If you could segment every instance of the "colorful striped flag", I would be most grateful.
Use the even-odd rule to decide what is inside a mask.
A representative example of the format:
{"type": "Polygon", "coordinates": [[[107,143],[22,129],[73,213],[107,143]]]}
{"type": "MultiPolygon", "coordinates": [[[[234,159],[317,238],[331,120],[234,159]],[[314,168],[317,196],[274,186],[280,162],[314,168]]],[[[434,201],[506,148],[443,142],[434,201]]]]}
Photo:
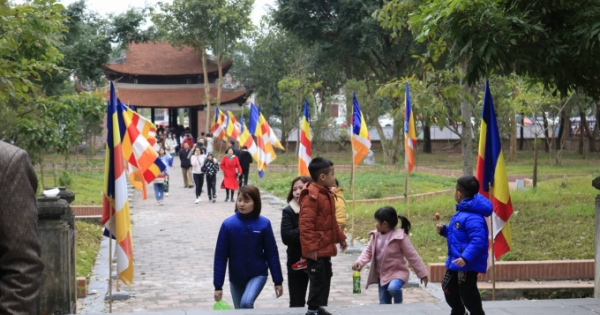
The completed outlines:
{"type": "Polygon", "coordinates": [[[239,141],[239,133],[240,135],[239,127],[239,123],[231,111],[227,111],[226,128],[226,133],[228,137],[232,138],[237,141],[239,141]]]}
{"type": "Polygon", "coordinates": [[[121,133],[123,134],[122,143],[123,156],[128,163],[129,178],[132,185],[136,188],[141,190],[143,199],[147,198],[146,184],[152,182],[166,167],[153,146],[156,142],[156,128],[154,124],[137,113],[127,107],[117,99],[117,107],[118,115],[123,117],[124,129],[121,133]]]}
{"type": "Polygon", "coordinates": [[[308,170],[308,166],[311,161],[311,132],[310,127],[309,104],[307,100],[305,101],[304,112],[300,127],[301,131],[300,136],[298,156],[299,160],[298,169],[298,176],[311,176],[308,170]]]}
{"type": "Polygon", "coordinates": [[[494,228],[493,232],[494,242],[494,255],[497,260],[504,254],[511,250],[512,242],[509,220],[513,212],[504,158],[501,145],[501,140],[494,107],[492,96],[489,89],[489,82],[486,82],[481,124],[477,168],[476,176],[480,183],[480,193],[489,198],[491,193],[492,197],[491,202],[492,202],[494,211],[492,217],[494,228]]]}
{"type": "Polygon", "coordinates": [[[259,119],[257,129],[261,130],[264,146],[265,160],[265,164],[267,165],[273,162],[277,157],[273,145],[271,138],[271,129],[263,115],[259,112],[259,119]]]}
{"type": "Polygon", "coordinates": [[[357,166],[368,153],[371,147],[371,143],[369,134],[368,129],[366,125],[365,120],[356,97],[356,93],[353,93],[353,105],[352,128],[352,135],[351,139],[353,154],[353,160],[354,166],[357,166]]]}
{"type": "Polygon", "coordinates": [[[226,116],[219,108],[216,108],[216,112],[215,119],[214,123],[211,129],[211,134],[217,138],[218,139],[222,139],[226,138],[225,124],[226,116]]]}
{"type": "Polygon", "coordinates": [[[415,150],[417,142],[417,137],[412,107],[409,90],[409,85],[406,81],[405,104],[405,109],[404,134],[405,142],[404,140],[405,158],[405,167],[408,174],[414,169],[415,163],[415,150]]]}
{"type": "Polygon", "coordinates": [[[246,146],[249,152],[257,163],[260,172],[262,167],[260,158],[259,157],[259,151],[257,146],[244,122],[244,118],[242,117],[240,125],[241,125],[240,143],[240,147],[242,146],[246,146]]]}
{"type": "Polygon", "coordinates": [[[265,141],[280,149],[285,151],[284,147],[283,147],[278,138],[274,132],[272,128],[262,114],[261,112],[259,121],[263,127],[263,133],[268,136],[264,138],[267,140],[265,141]]]}
{"type": "Polygon", "coordinates": [[[266,146],[264,138],[263,129],[260,120],[261,114],[259,109],[253,104],[251,104],[250,117],[250,124],[249,132],[256,136],[257,154],[257,166],[259,177],[262,178],[266,169],[266,165],[268,165],[266,150],[266,146]]]}
{"type": "Polygon", "coordinates": [[[110,88],[110,99],[108,104],[107,121],[107,143],[105,165],[102,223],[105,227],[105,235],[110,237],[116,240],[117,277],[127,285],[131,285],[133,278],[134,271],[133,260],[133,246],[125,167],[125,159],[123,153],[122,140],[125,133],[125,123],[123,117],[119,112],[113,83],[111,81],[110,88]]]}

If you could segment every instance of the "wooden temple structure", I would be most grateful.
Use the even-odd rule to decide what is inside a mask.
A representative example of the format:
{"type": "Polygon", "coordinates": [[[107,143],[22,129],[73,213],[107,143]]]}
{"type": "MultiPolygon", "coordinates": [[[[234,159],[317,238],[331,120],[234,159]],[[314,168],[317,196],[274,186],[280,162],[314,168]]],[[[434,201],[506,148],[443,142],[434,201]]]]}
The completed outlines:
{"type": "MultiPolygon", "coordinates": [[[[103,67],[106,78],[114,82],[118,98],[125,104],[132,105],[136,108],[151,108],[152,121],[155,122],[155,109],[167,109],[169,114],[169,126],[177,125],[178,110],[182,108],[188,109],[189,125],[192,134],[197,137],[200,132],[210,128],[211,123],[207,122],[203,68],[200,54],[187,47],[179,50],[164,42],[149,42],[136,44],[132,42],[125,53],[118,59],[112,60],[103,67]]],[[[244,87],[232,88],[223,87],[221,95],[221,109],[238,112],[247,99],[247,92],[244,87]]],[[[218,67],[215,61],[208,58],[207,66],[211,97],[211,105],[215,105],[217,96],[218,67]]],[[[229,61],[223,63],[223,78],[227,74],[233,62],[229,61]]]]}

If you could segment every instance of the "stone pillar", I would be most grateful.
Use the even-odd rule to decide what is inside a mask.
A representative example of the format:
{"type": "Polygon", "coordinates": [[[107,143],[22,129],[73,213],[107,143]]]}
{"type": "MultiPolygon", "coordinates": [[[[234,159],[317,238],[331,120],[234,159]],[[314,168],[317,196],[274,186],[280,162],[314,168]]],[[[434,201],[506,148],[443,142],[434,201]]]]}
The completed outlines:
{"type": "Polygon", "coordinates": [[[72,314],[76,313],[77,288],[76,283],[75,234],[74,215],[69,205],[74,199],[73,193],[61,187],[61,191],[57,197],[50,197],[40,196],[37,200],[39,237],[41,241],[42,257],[45,267],[42,277],[39,299],[39,314],[72,314]]]}

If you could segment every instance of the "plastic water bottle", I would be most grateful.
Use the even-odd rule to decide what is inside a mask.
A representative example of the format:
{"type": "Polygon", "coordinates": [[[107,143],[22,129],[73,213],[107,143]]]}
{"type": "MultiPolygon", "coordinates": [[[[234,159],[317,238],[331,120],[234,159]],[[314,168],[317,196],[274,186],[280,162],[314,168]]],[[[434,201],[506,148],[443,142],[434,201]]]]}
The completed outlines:
{"type": "Polygon", "coordinates": [[[356,294],[361,293],[360,281],[361,275],[359,271],[354,271],[353,276],[353,293],[356,294]]]}

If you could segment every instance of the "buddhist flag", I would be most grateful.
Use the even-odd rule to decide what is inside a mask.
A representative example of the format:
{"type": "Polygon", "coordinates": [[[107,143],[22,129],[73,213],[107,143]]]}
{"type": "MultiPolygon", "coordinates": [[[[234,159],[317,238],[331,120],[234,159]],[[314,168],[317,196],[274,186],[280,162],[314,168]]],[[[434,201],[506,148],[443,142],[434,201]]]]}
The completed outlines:
{"type": "Polygon", "coordinates": [[[368,153],[371,147],[371,143],[369,133],[366,125],[365,120],[356,97],[356,93],[353,93],[353,105],[352,128],[352,135],[351,139],[353,154],[353,160],[354,166],[357,166],[368,153]]]}
{"type": "Polygon", "coordinates": [[[211,134],[217,138],[220,139],[224,139],[226,136],[225,125],[224,125],[226,118],[224,113],[218,108],[216,108],[216,113],[214,122],[211,128],[211,134]]]}
{"type": "Polygon", "coordinates": [[[239,123],[234,116],[231,111],[227,111],[227,117],[226,132],[227,136],[234,139],[234,140],[239,141],[239,133],[240,135],[239,127],[239,123]]]}
{"type": "Polygon", "coordinates": [[[249,132],[255,136],[256,136],[257,156],[257,167],[259,176],[261,179],[264,175],[264,172],[268,163],[266,151],[263,130],[260,119],[261,115],[259,109],[253,104],[251,104],[250,117],[250,127],[249,132]]]}
{"type": "Polygon", "coordinates": [[[417,137],[412,106],[410,97],[409,88],[408,82],[406,82],[405,103],[405,111],[404,132],[405,166],[406,170],[409,174],[413,169],[415,165],[415,150],[417,142],[417,137]]]}
{"type": "Polygon", "coordinates": [[[478,159],[476,176],[480,183],[480,193],[489,198],[491,193],[492,197],[491,202],[492,202],[494,211],[492,215],[494,230],[492,231],[494,239],[494,255],[497,260],[504,254],[511,250],[512,240],[510,229],[509,220],[513,212],[505,164],[501,144],[501,140],[492,98],[489,88],[489,82],[486,82],[480,134],[478,159]]]}
{"type": "Polygon", "coordinates": [[[274,146],[282,150],[285,150],[278,138],[271,127],[268,122],[260,112],[259,122],[260,121],[263,128],[263,132],[266,136],[267,141],[265,142],[268,142],[274,146]]]}
{"type": "Polygon", "coordinates": [[[262,164],[258,154],[258,148],[249,131],[245,124],[243,116],[240,123],[241,127],[240,141],[240,147],[245,146],[247,147],[248,151],[256,162],[258,166],[260,172],[262,169],[262,164]]]}
{"type": "MultiPolygon", "coordinates": [[[[261,137],[263,138],[264,148],[265,160],[265,164],[269,164],[274,161],[277,157],[276,153],[275,153],[270,133],[271,129],[263,115],[259,112],[259,118],[258,122],[257,129],[260,129],[261,133],[261,137]]],[[[254,134],[259,136],[256,133],[254,134]]]]}
{"type": "Polygon", "coordinates": [[[305,101],[304,112],[300,127],[299,151],[298,155],[299,159],[298,172],[299,176],[311,176],[308,170],[308,166],[311,161],[311,137],[309,109],[309,104],[307,100],[305,101]]]}
{"type": "Polygon", "coordinates": [[[125,158],[123,154],[122,140],[125,133],[125,122],[122,115],[119,112],[114,87],[111,81],[110,88],[110,99],[108,104],[107,119],[107,143],[105,165],[102,223],[105,227],[105,235],[115,239],[116,243],[117,277],[127,285],[131,285],[133,278],[134,269],[133,264],[133,247],[127,186],[125,167],[125,158]]]}
{"type": "Polygon", "coordinates": [[[147,198],[146,184],[151,182],[163,172],[166,167],[153,146],[156,142],[156,129],[155,125],[117,100],[117,111],[119,116],[123,118],[122,143],[123,156],[128,163],[129,178],[132,185],[136,188],[141,190],[143,199],[147,198]]]}

